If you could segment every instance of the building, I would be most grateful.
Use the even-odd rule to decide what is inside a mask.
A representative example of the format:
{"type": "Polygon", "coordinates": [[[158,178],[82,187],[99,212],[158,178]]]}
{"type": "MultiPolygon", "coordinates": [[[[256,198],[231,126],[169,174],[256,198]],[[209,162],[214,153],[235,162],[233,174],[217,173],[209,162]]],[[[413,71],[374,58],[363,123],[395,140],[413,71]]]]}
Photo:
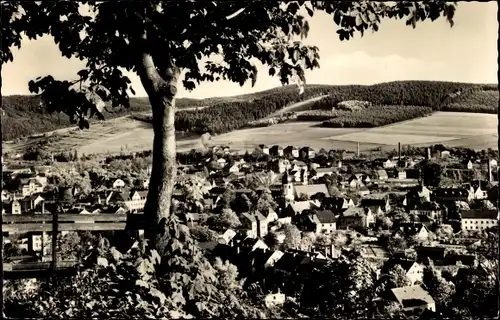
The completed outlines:
{"type": "Polygon", "coordinates": [[[257,238],[264,237],[268,232],[268,222],[267,218],[258,211],[251,213],[242,213],[242,227],[250,231],[249,235],[253,237],[259,237],[257,238]]]}
{"type": "Polygon", "coordinates": [[[297,147],[293,146],[287,146],[283,151],[283,155],[288,158],[298,158],[299,156],[299,150],[297,147]]]}
{"type": "Polygon", "coordinates": [[[434,312],[436,311],[435,301],[434,300],[429,293],[420,286],[406,286],[408,287],[393,288],[391,290],[395,300],[400,304],[404,312],[421,313],[427,310],[434,312]]]}
{"type": "Polygon", "coordinates": [[[269,151],[270,155],[276,157],[283,157],[284,155],[284,150],[281,146],[277,145],[274,146],[269,149],[269,151]]]}
{"type": "Polygon", "coordinates": [[[396,258],[392,258],[385,262],[381,270],[381,274],[387,274],[391,269],[397,265],[401,266],[405,272],[405,274],[412,285],[414,285],[420,282],[421,283],[423,279],[423,273],[424,267],[420,264],[413,260],[404,259],[396,258]]]}
{"type": "Polygon", "coordinates": [[[330,210],[321,210],[323,211],[319,211],[314,214],[310,216],[313,223],[316,227],[315,232],[317,234],[329,234],[336,230],[336,220],[337,220],[334,213],[330,210]]]}
{"type": "Polygon", "coordinates": [[[461,230],[483,230],[491,228],[498,225],[498,220],[499,214],[497,210],[463,210],[461,213],[461,230]]]}
{"type": "Polygon", "coordinates": [[[463,188],[440,188],[433,191],[432,196],[433,201],[440,202],[457,201],[470,202],[473,198],[471,191],[467,189],[463,188]]]}
{"type": "Polygon", "coordinates": [[[431,202],[424,202],[422,203],[417,204],[411,209],[410,210],[410,214],[414,214],[418,216],[426,216],[434,220],[439,220],[443,217],[441,213],[442,211],[440,207],[437,203],[431,202]]]}

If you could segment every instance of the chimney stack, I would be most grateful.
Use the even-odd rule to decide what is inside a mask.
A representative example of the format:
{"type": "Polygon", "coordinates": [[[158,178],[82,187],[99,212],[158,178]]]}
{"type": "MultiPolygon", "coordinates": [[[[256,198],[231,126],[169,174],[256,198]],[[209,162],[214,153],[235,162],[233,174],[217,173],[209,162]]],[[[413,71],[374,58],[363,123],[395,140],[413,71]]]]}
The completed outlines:
{"type": "Polygon", "coordinates": [[[431,152],[430,148],[427,148],[427,160],[430,160],[431,158],[431,152]]]}
{"type": "Polygon", "coordinates": [[[401,160],[401,144],[402,143],[398,142],[398,161],[401,160]]]}
{"type": "Polygon", "coordinates": [[[488,158],[488,181],[491,182],[493,181],[492,177],[491,162],[490,158],[488,158]]]}
{"type": "Polygon", "coordinates": [[[357,146],[357,156],[359,159],[360,155],[360,145],[358,141],[357,146]]]}

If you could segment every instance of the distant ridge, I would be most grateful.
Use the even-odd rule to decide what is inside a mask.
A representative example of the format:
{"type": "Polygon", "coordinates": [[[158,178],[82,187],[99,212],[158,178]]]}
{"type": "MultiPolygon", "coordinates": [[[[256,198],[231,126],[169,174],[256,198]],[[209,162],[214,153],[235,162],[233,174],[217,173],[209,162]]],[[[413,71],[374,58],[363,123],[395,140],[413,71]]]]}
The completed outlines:
{"type": "MultiPolygon", "coordinates": [[[[380,100],[375,103],[388,104],[407,104],[433,106],[438,105],[447,111],[466,111],[472,108],[478,112],[492,112],[496,110],[498,103],[498,84],[478,84],[435,81],[393,81],[372,85],[322,85],[314,84],[306,85],[306,90],[317,92],[317,95],[330,94],[365,100],[369,97],[380,100]],[[464,92],[463,95],[453,96],[457,91],[464,92]]],[[[10,140],[72,126],[66,115],[49,114],[39,107],[40,97],[31,95],[12,95],[2,97],[2,108],[5,114],[2,118],[3,132],[3,140],[10,140]]],[[[179,109],[195,107],[222,105],[226,108],[232,103],[239,104],[269,97],[277,100],[290,95],[296,96],[298,92],[297,85],[286,85],[258,92],[228,97],[216,97],[203,99],[181,98],[177,99],[176,104],[179,109]]],[[[106,120],[138,112],[145,112],[150,110],[148,98],[144,97],[131,98],[130,109],[105,114],[106,120]]]]}

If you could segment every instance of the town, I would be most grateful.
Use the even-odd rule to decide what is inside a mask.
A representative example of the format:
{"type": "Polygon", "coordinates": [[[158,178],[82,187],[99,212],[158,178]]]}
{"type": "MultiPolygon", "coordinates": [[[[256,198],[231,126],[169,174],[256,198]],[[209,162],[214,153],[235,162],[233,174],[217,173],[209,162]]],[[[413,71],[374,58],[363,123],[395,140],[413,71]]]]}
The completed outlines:
{"type": "MultiPolygon", "coordinates": [[[[400,145],[391,152],[376,151],[366,154],[339,150],[317,150],[307,147],[260,145],[254,152],[241,155],[224,146],[213,146],[204,151],[194,151],[178,155],[177,183],[172,196],[173,211],[183,220],[207,257],[226,260],[237,266],[248,287],[258,286],[259,296],[269,308],[282,307],[295,301],[298,281],[312,281],[310,277],[314,270],[354,252],[375,270],[377,279],[392,278],[396,273],[400,278],[391,280],[393,285],[382,284],[374,301],[380,304],[395,303],[402,312],[416,314],[438,311],[450,303],[445,298],[437,302],[429,292],[437,288],[425,289],[424,268],[432,268],[434,276],[442,285],[452,283],[471,268],[478,268],[487,274],[493,270],[486,254],[496,254],[488,245],[488,235],[498,229],[498,152],[493,150],[447,149],[442,145],[420,148],[400,145]]],[[[70,161],[43,165],[6,159],[3,174],[4,187],[2,191],[3,216],[24,216],[49,215],[57,210],[58,215],[141,215],[146,201],[151,165],[150,151],[131,155],[110,156],[100,161],[89,156],[72,155],[70,161]]],[[[51,261],[49,232],[5,233],[5,260],[14,264],[26,261],[51,261]]],[[[61,238],[68,237],[74,231],[61,231],[61,238]]],[[[75,248],[70,246],[67,255],[74,257],[75,248]]]]}

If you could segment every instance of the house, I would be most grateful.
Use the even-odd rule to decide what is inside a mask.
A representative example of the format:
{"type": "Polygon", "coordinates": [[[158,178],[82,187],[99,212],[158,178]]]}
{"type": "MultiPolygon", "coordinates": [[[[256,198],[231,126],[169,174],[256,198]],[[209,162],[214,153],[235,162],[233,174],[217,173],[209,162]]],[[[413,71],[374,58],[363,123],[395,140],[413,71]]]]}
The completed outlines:
{"type": "Polygon", "coordinates": [[[284,150],[281,146],[277,145],[274,146],[269,149],[269,151],[270,155],[276,157],[283,157],[284,155],[284,150]]]}
{"type": "Polygon", "coordinates": [[[432,192],[432,197],[433,201],[439,202],[458,201],[468,202],[472,200],[472,195],[470,191],[464,188],[438,188],[432,192]]]}
{"type": "Polygon", "coordinates": [[[350,207],[354,207],[355,205],[352,199],[348,199],[343,197],[326,197],[321,204],[321,209],[325,209],[332,210],[335,212],[341,212],[345,210],[350,207]]]}
{"type": "Polygon", "coordinates": [[[268,232],[268,222],[266,217],[262,215],[258,210],[252,213],[242,213],[242,227],[250,231],[249,235],[260,238],[265,236],[268,232]]]}
{"type": "Polygon", "coordinates": [[[351,175],[347,181],[346,186],[352,189],[355,189],[363,187],[364,185],[361,179],[359,178],[355,175],[351,175]]]}
{"type": "MultiPolygon", "coordinates": [[[[470,184],[470,193],[472,194],[472,198],[476,200],[483,200],[488,198],[488,193],[485,187],[483,190],[481,181],[474,181],[474,182],[470,184]]],[[[486,186],[486,182],[482,185],[486,186]]]]}
{"type": "Polygon", "coordinates": [[[267,155],[270,155],[270,148],[266,145],[262,144],[260,145],[259,146],[259,147],[262,152],[263,153],[267,155]]]}
{"type": "Polygon", "coordinates": [[[289,146],[283,149],[283,155],[288,158],[298,158],[299,156],[299,150],[297,147],[293,146],[289,146]]]}
{"type": "Polygon", "coordinates": [[[418,216],[426,216],[434,220],[439,220],[443,217],[441,213],[442,211],[438,203],[432,202],[424,202],[422,203],[417,204],[411,209],[410,210],[410,214],[414,214],[418,216]]]}
{"type": "Polygon", "coordinates": [[[147,191],[134,191],[125,202],[125,206],[128,210],[132,212],[142,210],[143,211],[147,196],[147,191]]]}
{"type": "Polygon", "coordinates": [[[382,166],[384,169],[393,168],[396,166],[396,163],[393,161],[389,159],[385,160],[382,164],[382,166]]]}
{"type": "Polygon", "coordinates": [[[9,201],[3,203],[3,207],[2,214],[7,214],[18,215],[23,213],[20,201],[16,199],[9,201]]]}
{"type": "Polygon", "coordinates": [[[429,231],[425,225],[421,223],[409,222],[407,223],[402,223],[398,225],[398,229],[400,229],[395,232],[397,233],[401,233],[407,236],[416,237],[423,240],[428,239],[429,233],[429,231]]]}
{"type": "Polygon", "coordinates": [[[397,174],[398,179],[402,180],[407,179],[407,174],[405,170],[399,170],[397,171],[398,175],[397,174]]]}
{"type": "Polygon", "coordinates": [[[239,173],[239,164],[238,164],[234,163],[236,164],[231,165],[228,170],[230,174],[231,173],[239,173]]]}
{"type": "Polygon", "coordinates": [[[35,194],[42,193],[44,189],[44,187],[39,181],[34,178],[31,178],[27,179],[21,179],[21,183],[20,190],[23,197],[27,197],[35,194]]]}
{"type": "Polygon", "coordinates": [[[450,156],[450,151],[442,151],[441,154],[441,158],[449,158],[450,156]]]}
{"type": "Polygon", "coordinates": [[[269,250],[269,248],[262,240],[250,237],[246,237],[243,241],[240,242],[239,247],[241,248],[241,252],[249,254],[250,253],[258,249],[259,249],[269,250]]]}
{"type": "Polygon", "coordinates": [[[274,210],[270,207],[264,211],[262,211],[262,213],[266,218],[269,224],[270,221],[271,222],[277,221],[279,218],[279,217],[275,210],[274,210]]]}
{"type": "Polygon", "coordinates": [[[499,214],[497,210],[463,210],[461,213],[461,230],[483,230],[491,228],[498,225],[499,214]]]}
{"type": "Polygon", "coordinates": [[[375,171],[375,175],[376,179],[383,181],[388,179],[388,175],[386,171],[387,170],[380,169],[382,170],[377,170],[375,171]]]}
{"type": "Polygon", "coordinates": [[[405,197],[405,200],[402,205],[409,206],[413,203],[418,202],[430,202],[431,200],[431,191],[426,187],[422,185],[411,188],[405,197]]]}
{"type": "Polygon", "coordinates": [[[236,233],[234,230],[230,229],[228,229],[218,238],[218,242],[222,244],[226,244],[226,245],[230,244],[233,239],[236,235],[236,233]]]}
{"type": "Polygon", "coordinates": [[[307,200],[305,201],[295,201],[288,203],[286,207],[281,211],[280,216],[279,214],[281,220],[281,218],[290,217],[294,217],[304,212],[302,211],[315,209],[320,207],[322,205],[318,202],[320,201],[307,200]]]}
{"type": "Polygon", "coordinates": [[[328,188],[327,190],[326,184],[313,184],[309,185],[296,185],[294,186],[295,192],[297,198],[305,197],[309,199],[313,196],[319,193],[323,193],[324,195],[328,197],[329,195],[328,188]]]}
{"type": "Polygon", "coordinates": [[[375,198],[373,195],[372,198],[365,198],[361,199],[360,207],[372,207],[377,206],[381,208],[384,212],[387,212],[391,210],[391,207],[389,199],[385,197],[381,198],[375,198]]]}
{"type": "Polygon", "coordinates": [[[316,174],[315,174],[314,178],[320,178],[326,175],[330,175],[335,172],[333,171],[336,169],[332,168],[322,168],[320,167],[315,169],[316,174]]]}
{"type": "Polygon", "coordinates": [[[366,208],[354,207],[350,207],[342,213],[338,219],[338,229],[364,228],[368,228],[374,225],[375,221],[375,218],[370,209],[366,208]]]}
{"type": "Polygon", "coordinates": [[[409,281],[412,285],[416,284],[420,282],[421,283],[423,279],[423,274],[424,266],[420,264],[413,260],[404,259],[396,258],[391,258],[385,262],[381,270],[381,274],[387,274],[394,266],[399,265],[402,267],[409,281]]]}
{"type": "Polygon", "coordinates": [[[495,159],[491,159],[490,158],[489,163],[492,168],[494,167],[498,167],[498,161],[495,159]]]}
{"type": "Polygon", "coordinates": [[[122,179],[114,179],[116,180],[112,181],[111,185],[113,189],[119,189],[124,188],[126,184],[125,183],[122,179]]]}
{"type": "Polygon", "coordinates": [[[363,186],[357,190],[357,194],[361,196],[366,196],[370,194],[370,190],[365,186],[363,186]]]}
{"type": "Polygon", "coordinates": [[[405,287],[402,287],[390,289],[393,295],[395,300],[400,304],[404,312],[410,312],[414,314],[420,314],[427,310],[434,312],[436,311],[435,301],[429,293],[420,286],[409,286],[405,287]]]}
{"type": "Polygon", "coordinates": [[[310,147],[306,146],[307,147],[304,147],[299,150],[299,154],[301,158],[306,159],[311,159],[315,158],[316,154],[315,150],[310,147]]]}
{"type": "Polygon", "coordinates": [[[465,160],[463,163],[465,168],[469,170],[472,170],[474,166],[473,167],[473,162],[470,160],[465,160]]]}
{"type": "Polygon", "coordinates": [[[337,220],[334,213],[330,210],[321,210],[323,211],[318,211],[314,214],[312,216],[313,222],[316,226],[315,234],[329,234],[336,230],[336,220],[337,220]]]}

